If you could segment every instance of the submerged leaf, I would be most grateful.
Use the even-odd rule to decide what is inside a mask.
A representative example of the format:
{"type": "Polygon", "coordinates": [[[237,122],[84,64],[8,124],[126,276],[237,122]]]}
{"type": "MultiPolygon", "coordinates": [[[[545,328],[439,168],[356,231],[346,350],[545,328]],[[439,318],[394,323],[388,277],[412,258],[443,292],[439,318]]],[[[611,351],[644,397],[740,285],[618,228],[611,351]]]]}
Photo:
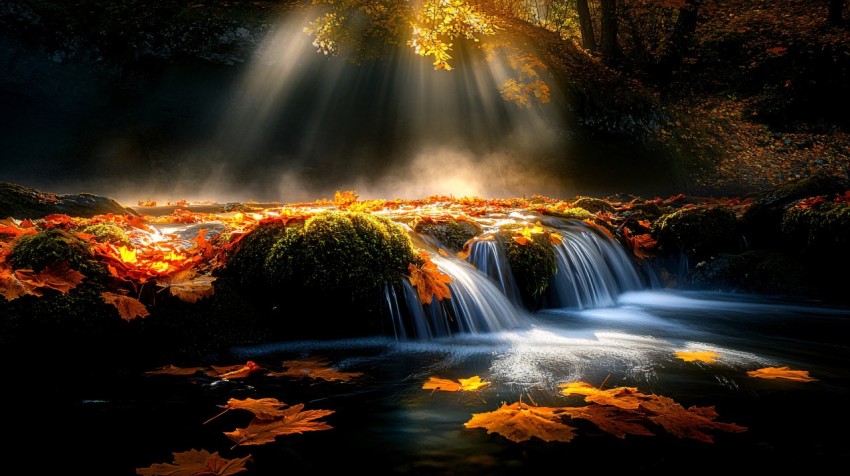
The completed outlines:
{"type": "Polygon", "coordinates": [[[599,429],[620,439],[624,439],[626,435],[649,436],[655,435],[642,424],[645,420],[641,414],[612,406],[595,404],[579,407],[567,407],[563,410],[573,418],[588,420],[596,425],[599,429]]]}
{"type": "Polygon", "coordinates": [[[211,276],[202,276],[196,277],[195,272],[190,270],[178,274],[173,277],[167,278],[163,278],[157,281],[158,286],[169,289],[171,295],[187,303],[194,303],[203,298],[214,295],[214,291],[213,282],[218,278],[211,276]]]}

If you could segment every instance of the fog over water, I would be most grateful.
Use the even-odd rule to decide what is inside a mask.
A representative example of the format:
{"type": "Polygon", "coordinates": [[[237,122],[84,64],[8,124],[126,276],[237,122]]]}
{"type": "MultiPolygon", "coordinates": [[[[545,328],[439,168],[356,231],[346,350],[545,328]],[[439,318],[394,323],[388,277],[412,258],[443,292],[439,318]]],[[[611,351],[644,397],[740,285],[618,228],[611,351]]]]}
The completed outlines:
{"type": "Polygon", "coordinates": [[[502,98],[498,88],[512,74],[504,59],[485,60],[482,51],[457,42],[454,53],[455,71],[434,71],[429,60],[417,56],[407,47],[392,48],[384,59],[355,63],[318,54],[303,30],[304,17],[283,18],[245,65],[227,67],[185,62],[157,68],[142,77],[128,77],[125,82],[105,78],[84,65],[54,62],[39,52],[6,51],[0,57],[8,67],[0,76],[0,96],[7,105],[0,113],[0,147],[4,152],[0,179],[62,193],[87,192],[105,194],[128,203],[143,199],[168,200],[266,200],[297,201],[332,196],[336,190],[356,190],[362,198],[417,198],[435,194],[495,197],[542,195],[568,197],[580,194],[628,192],[649,195],[673,192],[672,184],[657,168],[641,162],[639,151],[577,133],[565,96],[548,75],[544,78],[553,90],[551,103],[522,108],[502,98]]]}

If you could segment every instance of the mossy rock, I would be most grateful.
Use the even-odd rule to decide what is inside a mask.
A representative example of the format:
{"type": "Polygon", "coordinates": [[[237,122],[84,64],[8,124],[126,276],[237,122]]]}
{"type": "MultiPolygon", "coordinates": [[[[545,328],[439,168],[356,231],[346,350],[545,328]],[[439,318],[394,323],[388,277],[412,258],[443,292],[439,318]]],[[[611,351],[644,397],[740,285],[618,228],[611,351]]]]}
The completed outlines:
{"type": "Polygon", "coordinates": [[[106,223],[96,223],[82,228],[80,231],[94,236],[97,241],[103,243],[110,243],[115,245],[128,247],[132,245],[129,237],[125,231],[117,225],[106,223]]]}
{"type": "Polygon", "coordinates": [[[572,206],[584,209],[591,213],[605,212],[609,213],[613,213],[615,210],[613,206],[605,200],[591,197],[581,197],[572,202],[572,206]]]}
{"type": "Polygon", "coordinates": [[[823,202],[807,208],[792,207],[787,210],[783,217],[781,228],[783,242],[786,247],[792,250],[799,251],[814,258],[824,259],[843,264],[850,262],[850,203],[823,202]]]}
{"type": "Polygon", "coordinates": [[[801,297],[811,297],[819,293],[809,276],[803,261],[792,255],[768,250],[754,250],[738,254],[723,254],[699,267],[689,276],[686,288],[710,290],[746,292],[801,297]]]}
{"type": "Polygon", "coordinates": [[[31,235],[23,236],[16,241],[8,257],[9,262],[14,269],[32,269],[38,273],[46,267],[56,263],[67,262],[71,268],[83,273],[91,281],[103,279],[106,275],[106,270],[102,263],[98,260],[88,243],[80,238],[60,229],[51,229],[31,235]]]}
{"type": "Polygon", "coordinates": [[[358,212],[328,212],[310,218],[301,226],[287,227],[269,252],[265,262],[265,276],[284,322],[281,332],[289,336],[300,335],[344,336],[382,333],[386,317],[383,313],[382,293],[385,285],[399,285],[410,263],[421,263],[421,259],[405,229],[385,218],[358,212]],[[292,310],[301,307],[290,304],[297,301],[312,306],[312,315],[292,315],[292,310]]]}
{"type": "Polygon", "coordinates": [[[446,246],[451,250],[455,252],[461,251],[466,243],[483,232],[481,226],[474,222],[466,220],[458,220],[444,219],[446,220],[428,221],[421,220],[414,225],[414,232],[424,235],[430,235],[446,246]]]}
{"type": "Polygon", "coordinates": [[[233,253],[228,258],[221,274],[229,278],[244,291],[250,294],[264,293],[268,291],[265,276],[265,261],[272,248],[279,239],[285,235],[287,228],[282,222],[272,222],[258,225],[240,241],[233,253]]]}
{"type": "Polygon", "coordinates": [[[542,299],[548,289],[551,278],[556,274],[557,270],[555,251],[551,241],[551,235],[547,232],[531,234],[531,239],[523,245],[513,239],[519,227],[515,225],[508,225],[501,228],[499,238],[506,241],[506,255],[514,278],[519,288],[522,299],[526,307],[533,310],[539,308],[542,304],[542,299]]]}
{"type": "Polygon", "coordinates": [[[595,216],[591,212],[584,208],[578,207],[575,207],[562,210],[549,210],[546,214],[557,217],[565,219],[569,219],[582,220],[591,219],[595,216]]]}
{"type": "Polygon", "coordinates": [[[817,175],[800,180],[790,182],[757,194],[753,197],[753,203],[744,214],[741,221],[743,231],[748,237],[752,246],[762,248],[781,246],[781,233],[783,218],[787,209],[794,203],[803,198],[824,195],[830,196],[847,190],[850,186],[849,180],[827,175],[817,175]]]}
{"type": "Polygon", "coordinates": [[[662,216],[653,224],[652,233],[658,243],[658,248],[661,253],[671,256],[681,253],[692,259],[701,260],[720,252],[733,252],[739,250],[739,237],[736,217],[734,213],[722,207],[711,208],[684,208],[662,216]]]}

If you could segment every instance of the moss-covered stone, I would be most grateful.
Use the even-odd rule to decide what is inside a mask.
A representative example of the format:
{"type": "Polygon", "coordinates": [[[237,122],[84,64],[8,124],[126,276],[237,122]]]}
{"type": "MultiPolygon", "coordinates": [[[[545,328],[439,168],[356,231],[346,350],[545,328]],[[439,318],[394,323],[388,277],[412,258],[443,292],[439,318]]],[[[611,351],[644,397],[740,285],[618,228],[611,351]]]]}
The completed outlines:
{"type": "Polygon", "coordinates": [[[507,225],[500,230],[501,238],[506,240],[506,255],[514,278],[519,288],[524,304],[531,309],[539,308],[542,302],[542,298],[547,290],[551,279],[557,272],[555,253],[549,232],[531,233],[531,239],[523,245],[512,239],[517,229],[516,225],[507,225]]]}
{"type": "Polygon", "coordinates": [[[591,197],[580,197],[572,203],[575,207],[584,209],[591,213],[605,212],[612,213],[615,211],[613,206],[605,200],[591,197]]]}
{"type": "Polygon", "coordinates": [[[265,261],[272,248],[278,240],[286,234],[287,227],[282,222],[273,222],[259,225],[241,240],[232,254],[228,257],[225,268],[221,274],[227,277],[244,290],[250,293],[260,293],[267,292],[265,274],[265,261]]]}
{"type": "Polygon", "coordinates": [[[287,336],[320,334],[324,336],[371,334],[382,332],[385,319],[381,298],[384,284],[400,284],[410,263],[422,263],[404,228],[385,218],[358,212],[328,212],[310,218],[301,226],[287,226],[267,255],[264,275],[281,318],[281,332],[287,336]],[[293,314],[291,302],[307,303],[312,310],[310,315],[293,314]]]}
{"type": "Polygon", "coordinates": [[[847,190],[850,186],[847,180],[827,175],[818,175],[787,183],[762,192],[753,197],[753,203],[744,214],[741,221],[743,231],[747,236],[752,246],[764,248],[781,246],[781,232],[783,217],[787,209],[798,200],[808,197],[823,195],[830,196],[847,190]]]}
{"type": "Polygon", "coordinates": [[[594,216],[591,212],[584,208],[578,207],[574,207],[561,210],[553,210],[547,211],[548,215],[554,216],[565,219],[570,219],[581,220],[590,219],[594,216]]]}
{"type": "Polygon", "coordinates": [[[87,242],[63,230],[57,229],[51,229],[31,235],[23,236],[16,241],[9,255],[8,260],[14,269],[32,269],[37,272],[54,263],[67,262],[71,268],[81,272],[90,280],[96,280],[106,276],[106,271],[102,263],[98,260],[87,242]]]}
{"type": "Polygon", "coordinates": [[[81,228],[81,232],[93,235],[98,242],[105,243],[109,243],[117,245],[130,246],[131,242],[129,237],[123,229],[113,224],[105,223],[97,223],[81,228]]]}
{"type": "Polygon", "coordinates": [[[445,219],[447,220],[429,221],[421,220],[415,224],[414,231],[420,234],[432,236],[450,249],[456,252],[460,251],[469,240],[482,233],[482,227],[474,222],[466,220],[457,220],[445,219]]]}
{"type": "Polygon", "coordinates": [[[733,252],[739,250],[739,237],[736,217],[734,213],[722,207],[711,208],[685,208],[662,216],[653,224],[652,233],[658,243],[658,250],[666,255],[675,255],[682,252],[691,259],[701,260],[720,252],[733,252]]]}

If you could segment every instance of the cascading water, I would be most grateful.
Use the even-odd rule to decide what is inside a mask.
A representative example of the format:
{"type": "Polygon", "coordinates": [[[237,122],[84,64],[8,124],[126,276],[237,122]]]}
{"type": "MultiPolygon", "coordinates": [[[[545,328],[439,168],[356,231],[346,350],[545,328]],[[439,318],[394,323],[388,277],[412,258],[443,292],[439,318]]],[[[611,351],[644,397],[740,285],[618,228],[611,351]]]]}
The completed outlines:
{"type": "Polygon", "coordinates": [[[620,246],[612,240],[590,229],[586,225],[575,222],[560,224],[557,228],[563,237],[561,244],[555,245],[557,272],[551,281],[546,298],[548,307],[567,307],[581,309],[585,308],[611,306],[616,304],[617,296],[624,292],[638,290],[643,287],[634,263],[620,246]]]}
{"type": "MultiPolygon", "coordinates": [[[[432,235],[420,235],[416,241],[425,245],[431,250],[431,259],[443,273],[450,277],[451,299],[443,301],[433,300],[429,305],[422,305],[413,286],[405,280],[400,290],[388,286],[385,294],[397,339],[430,339],[450,336],[457,333],[478,334],[522,327],[530,322],[506,253],[507,241],[496,235],[490,235],[489,239],[477,239],[468,243],[468,255],[465,260],[447,253],[447,248],[432,235]]],[[[549,228],[561,236],[561,242],[553,245],[557,271],[550,280],[548,289],[544,297],[544,307],[579,309],[613,306],[617,304],[618,296],[624,292],[640,290],[644,287],[635,263],[618,243],[577,221],[543,218],[549,228]]]]}

